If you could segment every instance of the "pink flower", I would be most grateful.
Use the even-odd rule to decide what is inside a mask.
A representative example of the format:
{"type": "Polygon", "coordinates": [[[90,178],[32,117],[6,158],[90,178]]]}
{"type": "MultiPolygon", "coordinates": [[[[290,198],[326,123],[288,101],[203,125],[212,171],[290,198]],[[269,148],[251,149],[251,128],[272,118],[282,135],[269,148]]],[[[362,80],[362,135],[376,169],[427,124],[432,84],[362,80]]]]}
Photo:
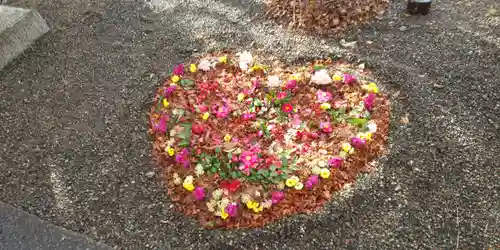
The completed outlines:
{"type": "Polygon", "coordinates": [[[287,104],[283,104],[282,107],[282,111],[286,113],[291,113],[293,110],[293,106],[291,104],[285,103],[287,104]]]}
{"type": "Polygon", "coordinates": [[[317,100],[317,102],[322,103],[324,103],[330,101],[332,98],[332,94],[330,92],[326,92],[321,90],[318,90],[316,94],[317,100]]]}
{"type": "Polygon", "coordinates": [[[274,205],[280,202],[284,197],[284,192],[280,191],[276,191],[272,193],[272,199],[271,197],[272,203],[274,205]]]}
{"type": "Polygon", "coordinates": [[[318,184],[319,180],[318,175],[313,175],[309,177],[305,185],[307,187],[305,188],[311,189],[316,185],[318,184]]]}
{"type": "Polygon", "coordinates": [[[159,118],[161,119],[157,122],[151,122],[154,124],[153,128],[155,132],[162,133],[166,133],[167,127],[167,122],[169,118],[168,115],[163,115],[159,118]]]}
{"type": "Polygon", "coordinates": [[[180,164],[183,164],[185,168],[188,168],[189,166],[189,152],[187,148],[183,148],[183,150],[176,155],[176,162],[180,164]]]}
{"type": "Polygon", "coordinates": [[[360,138],[356,137],[355,137],[351,139],[351,143],[354,148],[358,148],[358,149],[363,147],[365,145],[366,141],[360,138]]]}
{"type": "Polygon", "coordinates": [[[326,133],[330,133],[333,132],[333,129],[330,122],[321,122],[320,125],[320,129],[322,129],[322,131],[326,133]]]}
{"type": "Polygon", "coordinates": [[[229,214],[230,217],[235,217],[237,216],[238,208],[238,204],[234,203],[230,203],[224,208],[226,209],[224,209],[227,214],[229,214]]]}
{"type": "Polygon", "coordinates": [[[204,105],[198,105],[196,106],[200,113],[204,113],[208,111],[208,107],[204,105]]]}
{"type": "Polygon", "coordinates": [[[357,81],[357,80],[356,76],[349,74],[344,74],[344,80],[343,78],[344,83],[348,85],[352,85],[356,83],[357,81]]]}
{"type": "Polygon", "coordinates": [[[328,165],[335,168],[339,168],[342,164],[344,160],[342,158],[338,157],[334,157],[328,160],[328,165]]]}
{"type": "Polygon", "coordinates": [[[286,83],[285,88],[288,89],[292,90],[292,89],[296,88],[297,84],[297,81],[293,79],[291,80],[290,80],[286,83]]]}
{"type": "Polygon", "coordinates": [[[246,166],[251,166],[256,163],[258,159],[257,155],[250,151],[245,151],[241,153],[240,157],[240,161],[246,166]]]}
{"type": "Polygon", "coordinates": [[[165,97],[169,97],[175,90],[177,86],[178,85],[171,85],[165,89],[164,94],[165,97]]]}
{"type": "Polygon", "coordinates": [[[376,95],[376,94],[371,93],[373,94],[370,94],[366,97],[365,97],[363,101],[364,105],[364,106],[368,111],[372,111],[373,108],[376,95]]]}
{"type": "Polygon", "coordinates": [[[300,127],[301,122],[300,117],[300,115],[296,114],[294,114],[293,117],[292,121],[292,125],[295,127],[300,127]]]}
{"type": "Polygon", "coordinates": [[[247,112],[243,114],[243,119],[246,120],[252,120],[256,118],[256,114],[255,113],[247,112]]]}
{"type": "Polygon", "coordinates": [[[184,64],[181,64],[177,65],[175,68],[174,66],[173,73],[174,75],[183,76],[184,72],[184,64]]]}
{"type": "Polygon", "coordinates": [[[288,93],[286,92],[280,92],[279,94],[278,92],[277,99],[280,100],[285,99],[287,97],[288,93]]]}
{"type": "Polygon", "coordinates": [[[227,106],[225,105],[224,105],[220,107],[216,110],[216,117],[219,118],[224,118],[228,116],[229,114],[229,110],[227,106]]]}
{"type": "Polygon", "coordinates": [[[200,201],[204,199],[205,197],[205,191],[203,187],[196,187],[194,191],[193,192],[194,197],[195,195],[196,200],[200,201]]]}
{"type": "Polygon", "coordinates": [[[252,86],[255,88],[259,88],[261,86],[261,82],[260,79],[256,78],[252,78],[252,86]]]}

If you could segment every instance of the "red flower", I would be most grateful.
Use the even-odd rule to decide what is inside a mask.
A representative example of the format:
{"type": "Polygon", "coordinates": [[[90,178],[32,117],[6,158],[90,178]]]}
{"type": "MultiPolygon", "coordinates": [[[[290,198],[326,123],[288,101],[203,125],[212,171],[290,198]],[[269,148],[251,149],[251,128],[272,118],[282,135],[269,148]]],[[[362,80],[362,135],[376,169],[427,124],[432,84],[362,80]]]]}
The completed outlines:
{"type": "Polygon", "coordinates": [[[202,134],[204,132],[204,128],[203,125],[199,124],[194,124],[192,127],[192,133],[197,134],[202,134]]]}
{"type": "Polygon", "coordinates": [[[287,113],[291,113],[293,110],[293,106],[291,104],[287,103],[288,104],[283,104],[282,107],[282,111],[287,113]]]}
{"type": "Polygon", "coordinates": [[[233,193],[237,191],[241,184],[242,183],[238,180],[234,180],[230,182],[226,180],[222,181],[220,185],[221,187],[222,188],[228,190],[228,191],[233,193]]]}

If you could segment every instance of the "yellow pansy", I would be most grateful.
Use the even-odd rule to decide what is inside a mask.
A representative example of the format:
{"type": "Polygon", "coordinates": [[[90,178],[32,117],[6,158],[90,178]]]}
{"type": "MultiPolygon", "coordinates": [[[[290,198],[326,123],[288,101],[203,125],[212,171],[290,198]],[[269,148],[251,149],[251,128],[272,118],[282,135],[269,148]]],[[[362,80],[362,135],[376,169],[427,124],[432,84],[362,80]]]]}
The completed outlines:
{"type": "Polygon", "coordinates": [[[241,102],[242,101],[244,100],[245,96],[245,94],[241,93],[239,93],[237,97],[237,100],[241,102]]]}
{"type": "Polygon", "coordinates": [[[320,173],[320,177],[324,179],[326,179],[330,177],[330,170],[326,168],[322,168],[324,169],[321,169],[320,173]]]}
{"type": "Polygon", "coordinates": [[[193,184],[191,183],[184,182],[183,185],[184,188],[189,191],[193,191],[195,188],[193,184]]]}
{"type": "Polygon", "coordinates": [[[232,139],[232,136],[228,134],[227,133],[224,137],[224,139],[227,143],[228,142],[232,139]]]}
{"type": "Polygon", "coordinates": [[[227,58],[228,60],[227,56],[224,56],[219,58],[219,62],[223,63],[227,63],[227,58]]]}
{"type": "Polygon", "coordinates": [[[347,153],[352,154],[354,152],[354,148],[350,145],[352,144],[346,143],[345,142],[342,146],[343,151],[347,153]]]}
{"type": "Polygon", "coordinates": [[[190,72],[194,73],[197,72],[197,66],[194,64],[190,64],[190,68],[189,66],[190,72]]]}
{"type": "Polygon", "coordinates": [[[259,203],[251,200],[249,201],[247,201],[246,205],[248,209],[253,209],[259,206],[259,203]]]}
{"type": "Polygon", "coordinates": [[[368,132],[364,133],[361,133],[357,136],[361,139],[368,140],[371,140],[372,136],[372,133],[368,132]]]}
{"type": "Polygon", "coordinates": [[[328,103],[322,103],[320,106],[321,109],[323,110],[327,110],[331,108],[331,105],[328,103]]]}
{"type": "Polygon", "coordinates": [[[169,101],[168,103],[167,99],[163,99],[163,105],[166,109],[169,105],[169,101]]]}
{"type": "Polygon", "coordinates": [[[207,120],[209,118],[210,114],[207,112],[206,112],[201,115],[201,116],[203,120],[207,120]]]}
{"type": "Polygon", "coordinates": [[[374,82],[370,82],[368,85],[369,91],[373,93],[378,93],[379,91],[378,87],[374,82]]]}
{"type": "Polygon", "coordinates": [[[343,77],[336,74],[333,76],[333,80],[336,81],[342,81],[343,79],[343,77]]]}
{"type": "Polygon", "coordinates": [[[257,206],[253,208],[253,212],[258,213],[258,212],[262,212],[263,210],[263,206],[261,205],[257,205],[257,206]]]}
{"type": "Polygon", "coordinates": [[[225,220],[226,219],[229,217],[229,214],[226,213],[224,208],[221,209],[220,217],[225,220]]]}
{"type": "Polygon", "coordinates": [[[172,81],[172,82],[176,83],[180,81],[180,77],[176,75],[174,75],[174,77],[173,75],[171,79],[172,81]]]}
{"type": "Polygon", "coordinates": [[[252,66],[251,70],[254,71],[260,70],[264,70],[264,68],[260,65],[256,65],[252,66]]]}
{"type": "Polygon", "coordinates": [[[300,75],[301,74],[297,73],[295,74],[294,74],[290,76],[290,80],[294,80],[299,81],[300,79],[300,75]]]}
{"type": "Polygon", "coordinates": [[[166,150],[169,156],[174,156],[175,152],[175,149],[170,147],[166,147],[168,148],[166,150]]]}
{"type": "Polygon", "coordinates": [[[298,177],[294,176],[289,178],[285,181],[286,186],[290,187],[294,187],[298,182],[299,184],[299,180],[298,177]]]}

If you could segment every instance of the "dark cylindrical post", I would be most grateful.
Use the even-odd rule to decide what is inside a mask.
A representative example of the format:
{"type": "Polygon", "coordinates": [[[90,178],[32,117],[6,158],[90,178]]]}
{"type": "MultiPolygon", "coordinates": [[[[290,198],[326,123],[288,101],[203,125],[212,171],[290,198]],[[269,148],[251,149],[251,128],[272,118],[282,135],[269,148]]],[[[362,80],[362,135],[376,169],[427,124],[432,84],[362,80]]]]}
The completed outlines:
{"type": "Polygon", "coordinates": [[[418,14],[425,15],[429,14],[432,1],[433,0],[408,0],[407,8],[407,12],[411,14],[418,14]]]}

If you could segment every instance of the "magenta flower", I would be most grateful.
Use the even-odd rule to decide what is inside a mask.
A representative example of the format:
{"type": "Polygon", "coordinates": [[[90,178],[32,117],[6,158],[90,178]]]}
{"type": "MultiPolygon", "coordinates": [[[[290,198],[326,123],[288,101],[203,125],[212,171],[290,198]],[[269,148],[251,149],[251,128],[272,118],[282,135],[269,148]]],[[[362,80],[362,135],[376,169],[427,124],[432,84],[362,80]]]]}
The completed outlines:
{"type": "Polygon", "coordinates": [[[356,137],[355,137],[351,139],[351,145],[355,148],[361,148],[365,145],[366,141],[360,138],[356,137]]]}
{"type": "Polygon", "coordinates": [[[174,66],[173,73],[174,75],[183,76],[184,72],[184,64],[180,63],[182,64],[180,64],[175,67],[174,66]]]}
{"type": "Polygon", "coordinates": [[[348,85],[352,85],[356,83],[357,81],[357,80],[356,76],[349,74],[344,74],[344,80],[343,78],[344,83],[348,85]]]}
{"type": "Polygon", "coordinates": [[[344,160],[343,159],[343,158],[338,157],[334,157],[328,160],[328,165],[335,168],[339,168],[342,164],[344,160]]]}
{"type": "Polygon", "coordinates": [[[176,162],[180,164],[184,164],[182,165],[186,168],[190,167],[189,166],[189,154],[190,154],[188,149],[187,148],[183,148],[183,150],[176,155],[176,162]]]}
{"type": "Polygon", "coordinates": [[[364,105],[364,106],[368,111],[372,111],[374,105],[376,94],[372,94],[374,93],[370,94],[366,97],[365,97],[363,101],[364,105]]]}
{"type": "Polygon", "coordinates": [[[244,120],[252,120],[256,118],[256,114],[254,113],[247,112],[245,113],[244,113],[242,117],[243,117],[244,120]]]}
{"type": "Polygon", "coordinates": [[[256,163],[258,159],[257,155],[250,151],[243,151],[240,156],[240,161],[245,165],[243,166],[249,167],[256,163]]]}
{"type": "Polygon", "coordinates": [[[167,122],[169,118],[168,115],[163,115],[159,118],[161,119],[157,122],[152,122],[154,125],[154,131],[160,133],[166,133],[167,129],[167,122]]]}
{"type": "Polygon", "coordinates": [[[320,129],[322,129],[322,131],[326,133],[330,133],[333,132],[333,129],[330,122],[321,122],[320,125],[320,129]]]}
{"type": "Polygon", "coordinates": [[[230,203],[224,208],[226,209],[224,209],[227,214],[231,217],[235,217],[237,216],[238,208],[238,204],[234,203],[230,203]]]}
{"type": "Polygon", "coordinates": [[[274,205],[280,202],[284,197],[284,192],[280,191],[276,191],[272,193],[272,199],[271,197],[272,203],[274,205]]]}
{"type": "Polygon", "coordinates": [[[280,92],[279,94],[278,92],[277,99],[280,100],[285,99],[287,96],[288,95],[287,92],[280,92]]]}
{"type": "Polygon", "coordinates": [[[311,176],[310,176],[306,182],[305,186],[307,187],[305,188],[311,189],[316,185],[319,183],[319,179],[318,175],[313,175],[311,176]]]}
{"type": "Polygon", "coordinates": [[[169,97],[175,90],[176,89],[176,85],[171,85],[165,89],[164,94],[165,97],[169,97]]]}
{"type": "Polygon", "coordinates": [[[285,88],[288,89],[292,90],[293,89],[297,87],[297,81],[293,79],[291,80],[290,80],[286,83],[285,88]]]}
{"type": "Polygon", "coordinates": [[[194,197],[195,195],[196,200],[200,201],[204,200],[205,196],[205,191],[203,187],[196,187],[194,191],[193,192],[194,197]]]}
{"type": "Polygon", "coordinates": [[[260,79],[256,78],[252,78],[251,83],[252,81],[252,86],[255,88],[259,88],[261,86],[261,82],[260,79]]]}
{"type": "Polygon", "coordinates": [[[324,103],[330,101],[332,98],[332,94],[330,92],[326,92],[321,90],[318,90],[316,94],[317,100],[317,102],[322,103],[324,103]]]}
{"type": "Polygon", "coordinates": [[[220,107],[216,110],[216,117],[219,118],[224,118],[228,116],[229,114],[229,108],[225,105],[224,105],[220,107]]]}

